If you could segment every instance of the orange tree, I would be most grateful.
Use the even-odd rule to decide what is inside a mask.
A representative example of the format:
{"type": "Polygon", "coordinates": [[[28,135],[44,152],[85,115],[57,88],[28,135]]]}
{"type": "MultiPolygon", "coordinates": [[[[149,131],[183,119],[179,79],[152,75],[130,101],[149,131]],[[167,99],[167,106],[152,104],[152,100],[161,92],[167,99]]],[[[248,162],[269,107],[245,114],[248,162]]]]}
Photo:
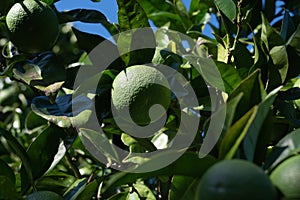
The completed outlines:
{"type": "MultiPolygon", "coordinates": [[[[79,9],[64,11],[55,10],[55,0],[1,0],[0,15],[0,44],[1,48],[0,69],[0,199],[158,199],[196,199],[203,196],[209,199],[242,199],[242,191],[253,192],[253,197],[270,196],[275,199],[298,198],[299,166],[289,161],[300,152],[299,110],[300,106],[299,72],[300,54],[300,5],[299,1],[277,0],[266,1],[254,0],[191,0],[188,10],[180,0],[118,0],[118,24],[111,24],[103,14],[97,10],[79,9]],[[145,110],[151,107],[147,103],[157,104],[161,102],[160,90],[152,89],[152,80],[146,70],[140,70],[132,75],[133,80],[126,80],[126,68],[146,65],[156,68],[161,77],[163,73],[172,92],[164,92],[165,123],[146,134],[147,125],[135,126],[119,119],[113,111],[115,101],[122,108],[122,102],[133,105],[135,119],[144,118],[149,119],[145,110]],[[99,34],[91,34],[77,29],[70,24],[76,21],[101,24],[113,37],[108,41],[99,34]],[[145,82],[143,78],[151,80],[142,86],[135,84],[135,93],[131,96],[124,95],[121,91],[131,92],[130,85],[123,91],[123,84],[145,82]],[[255,188],[269,188],[274,194],[255,195],[255,188]],[[203,30],[206,25],[212,29],[213,36],[204,35],[203,30]],[[92,122],[99,125],[93,129],[89,125],[94,112],[96,117],[92,122]],[[124,79],[116,84],[114,79],[121,72],[124,79]],[[264,180],[260,183],[252,178],[252,173],[264,180]],[[150,20],[156,27],[153,32],[148,29],[150,20]],[[189,138],[189,133],[194,137],[185,145],[179,145],[189,138]],[[115,100],[111,103],[111,91],[121,93],[113,96],[115,100]],[[293,177],[291,185],[287,179],[275,178],[279,177],[293,177]],[[238,158],[247,164],[234,165],[238,158]],[[192,93],[196,96],[196,102],[190,102],[192,93]],[[228,163],[226,168],[217,168],[224,162],[228,163]],[[210,17],[216,17],[216,23],[210,23],[210,17]],[[224,120],[214,120],[224,113],[224,120]],[[188,119],[181,127],[181,118],[188,119]],[[175,82],[176,77],[187,82],[175,82]],[[187,131],[193,125],[195,133],[187,131]],[[151,152],[163,152],[151,157],[151,152]],[[231,168],[236,171],[231,179],[231,168]],[[169,74],[163,71],[167,69],[172,69],[169,74]],[[172,151],[161,151],[170,147],[172,151]],[[190,94],[187,84],[193,90],[190,94]],[[196,118],[196,125],[190,123],[196,118]],[[127,123],[124,130],[120,127],[127,123]],[[220,130],[212,128],[221,126],[220,130]],[[213,143],[208,142],[213,137],[213,143]]],[[[93,1],[96,7],[102,2],[93,1]]]]}

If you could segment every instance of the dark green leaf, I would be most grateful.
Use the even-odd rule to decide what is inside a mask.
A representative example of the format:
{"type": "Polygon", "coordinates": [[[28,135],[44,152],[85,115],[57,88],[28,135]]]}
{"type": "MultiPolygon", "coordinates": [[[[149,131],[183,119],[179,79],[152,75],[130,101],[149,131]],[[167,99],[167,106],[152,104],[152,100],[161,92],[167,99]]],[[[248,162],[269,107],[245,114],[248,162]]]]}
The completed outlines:
{"type": "MultiPolygon", "coordinates": [[[[279,156],[277,156],[276,161],[275,159],[269,169],[270,170],[272,170],[274,167],[287,158],[293,155],[297,155],[300,151],[300,129],[295,129],[297,130],[293,131],[287,135],[278,142],[275,147],[281,149],[283,149],[283,151],[281,151],[279,156]]],[[[277,152],[276,151],[273,151],[270,156],[270,158],[273,154],[277,154],[277,152]]]]}
{"type": "Polygon", "coordinates": [[[243,93],[243,97],[238,106],[236,115],[234,121],[242,116],[255,105],[259,104],[266,96],[266,93],[263,87],[260,77],[260,72],[261,71],[257,70],[249,76],[240,83],[238,87],[235,88],[229,96],[228,101],[235,97],[241,93],[243,93]]]}
{"type": "Polygon", "coordinates": [[[118,13],[118,17],[120,26],[120,30],[123,31],[118,38],[118,48],[123,60],[128,67],[132,65],[150,63],[155,52],[156,43],[153,31],[149,28],[145,29],[138,29],[139,28],[145,28],[150,26],[148,20],[146,13],[140,5],[136,0],[127,0],[125,1],[121,0],[117,0],[119,8],[118,13]],[[139,30],[133,30],[137,29],[139,30]]]}
{"type": "Polygon", "coordinates": [[[72,27],[72,31],[73,31],[77,39],[79,46],[87,52],[89,52],[94,49],[97,45],[106,40],[106,39],[100,36],[95,34],[91,34],[89,33],[83,32],[79,30],[74,27],[72,27]]]}
{"type": "Polygon", "coordinates": [[[77,198],[84,189],[85,188],[87,184],[87,179],[85,178],[81,178],[83,179],[79,179],[72,184],[65,193],[64,196],[64,200],[76,200],[77,198]]]}
{"type": "Polygon", "coordinates": [[[97,190],[99,185],[97,181],[95,180],[90,183],[89,182],[76,198],[78,200],[88,200],[92,199],[92,198],[95,194],[96,192],[97,194],[97,190]]]}
{"type": "Polygon", "coordinates": [[[57,13],[60,23],[65,23],[70,22],[79,21],[87,23],[100,23],[109,31],[111,35],[114,35],[118,33],[118,31],[116,27],[108,22],[108,21],[104,14],[96,10],[80,9],[76,9],[74,10],[66,11],[57,13]]]}
{"type": "Polygon", "coordinates": [[[22,166],[24,166],[24,168],[27,174],[28,182],[33,185],[33,176],[29,157],[27,153],[21,144],[17,141],[15,137],[12,136],[9,132],[5,130],[0,127],[0,135],[2,135],[7,141],[10,146],[13,150],[20,158],[22,162],[22,166]]]}
{"type": "Polygon", "coordinates": [[[196,192],[197,186],[199,182],[199,179],[193,177],[183,176],[174,176],[172,179],[170,191],[169,195],[169,199],[172,200],[181,200],[194,199],[196,192]]]}
{"type": "Polygon", "coordinates": [[[167,24],[168,25],[170,29],[178,31],[185,33],[185,30],[187,30],[184,25],[179,14],[178,15],[179,11],[176,8],[174,4],[169,1],[165,0],[161,1],[162,0],[150,0],[146,1],[142,0],[137,0],[143,8],[145,11],[150,20],[156,25],[154,26],[161,27],[166,25],[167,24]],[[177,11],[178,13],[176,13],[176,9],[177,11]]]}
{"type": "Polygon", "coordinates": [[[259,136],[261,128],[262,127],[265,120],[265,119],[270,111],[271,105],[272,105],[279,90],[280,89],[277,89],[267,96],[259,105],[257,111],[253,120],[247,131],[247,134],[243,142],[243,144],[245,155],[248,160],[253,161],[255,153],[255,149],[256,149],[259,136]]]}
{"type": "MultiPolygon", "coordinates": [[[[54,160],[54,158],[58,151],[59,143],[59,134],[60,134],[62,130],[58,128],[54,127],[49,127],[43,131],[34,141],[29,147],[27,151],[27,153],[29,157],[30,166],[32,171],[33,178],[38,178],[42,176],[49,169],[51,165],[54,160]]],[[[21,170],[22,188],[24,189],[28,187],[29,186],[28,177],[27,179],[28,176],[25,170],[24,166],[22,166],[21,170]]]]}
{"type": "Polygon", "coordinates": [[[228,131],[225,135],[223,140],[222,141],[219,152],[219,157],[223,159],[229,159],[233,158],[235,154],[247,133],[247,131],[251,124],[257,112],[257,106],[255,106],[244,115],[236,122],[233,125],[228,131]]]}
{"type": "Polygon", "coordinates": [[[0,199],[10,200],[14,200],[20,198],[19,196],[18,198],[18,194],[17,192],[14,184],[10,179],[9,177],[0,175],[0,199]]]}
{"type": "Polygon", "coordinates": [[[233,22],[236,19],[237,11],[235,3],[231,0],[216,0],[214,1],[216,5],[220,10],[221,11],[225,14],[225,16],[233,22]]]}
{"type": "Polygon", "coordinates": [[[16,180],[15,175],[13,171],[9,166],[7,163],[0,159],[0,176],[4,176],[8,178],[13,185],[14,185],[16,180]]]}
{"type": "Polygon", "coordinates": [[[149,24],[147,16],[145,12],[138,2],[135,0],[117,0],[118,6],[119,7],[118,11],[118,15],[119,23],[121,31],[125,31],[134,29],[138,28],[149,27],[149,24]]]}
{"type": "Polygon", "coordinates": [[[286,10],[285,9],[284,17],[282,23],[281,30],[280,34],[284,41],[287,42],[292,35],[296,30],[296,28],[293,21],[291,16],[290,16],[288,11],[286,10]]]}
{"type": "Polygon", "coordinates": [[[101,160],[107,160],[108,163],[113,161],[114,162],[119,163],[121,162],[118,154],[114,146],[104,133],[100,133],[92,130],[86,129],[80,129],[80,131],[79,136],[83,144],[86,146],[88,145],[90,149],[93,149],[93,152],[97,152],[97,155],[101,156],[101,157],[97,159],[101,160]]]}
{"type": "MultiPolygon", "coordinates": [[[[201,177],[207,169],[215,163],[216,159],[211,156],[207,156],[203,158],[199,158],[197,153],[193,152],[186,152],[177,160],[173,163],[166,167],[159,170],[147,173],[132,173],[120,172],[115,174],[108,180],[106,185],[104,186],[103,191],[104,192],[110,188],[129,183],[134,183],[137,179],[141,178],[142,179],[146,179],[150,177],[180,175],[194,177],[201,177]]],[[[150,160],[150,162],[161,162],[161,158],[159,156],[156,160],[150,160]]],[[[147,167],[147,162],[145,162],[141,167],[147,167]]]]}
{"type": "Polygon", "coordinates": [[[186,60],[187,58],[200,73],[204,80],[210,85],[222,91],[225,91],[225,86],[218,68],[213,60],[209,58],[199,57],[198,57],[191,55],[186,55],[186,60]]]}
{"type": "Polygon", "coordinates": [[[46,120],[41,117],[37,115],[32,111],[29,113],[28,114],[26,118],[25,125],[26,129],[30,130],[43,126],[47,124],[47,120],[46,120]]]}
{"type": "Polygon", "coordinates": [[[270,51],[273,47],[277,46],[284,45],[284,42],[280,35],[275,29],[271,27],[268,21],[262,12],[261,17],[262,15],[262,26],[261,39],[262,41],[265,45],[268,51],[270,51]]]}
{"type": "Polygon", "coordinates": [[[45,191],[40,191],[34,192],[28,195],[26,199],[29,200],[37,200],[43,198],[59,200],[63,200],[63,198],[61,196],[54,192],[47,190],[45,191]]]}
{"type": "Polygon", "coordinates": [[[57,192],[62,193],[63,190],[63,192],[73,184],[76,180],[76,178],[75,177],[64,172],[59,171],[55,170],[52,170],[37,180],[36,187],[40,190],[46,190],[50,188],[57,192]]]}
{"type": "Polygon", "coordinates": [[[288,60],[288,56],[285,45],[281,45],[283,46],[276,46],[271,49],[269,53],[270,53],[270,57],[271,57],[276,70],[278,70],[279,74],[280,74],[281,82],[282,84],[285,80],[287,75],[289,64],[288,60]]]}
{"type": "Polygon", "coordinates": [[[300,64],[300,24],[297,28],[297,29],[290,38],[287,44],[287,48],[289,63],[289,68],[287,78],[292,78],[297,77],[300,73],[299,62],[300,64]]]}
{"type": "Polygon", "coordinates": [[[217,62],[216,64],[221,75],[225,86],[225,90],[228,94],[239,85],[242,80],[239,74],[239,73],[235,67],[229,64],[226,64],[222,62],[217,62]]]}

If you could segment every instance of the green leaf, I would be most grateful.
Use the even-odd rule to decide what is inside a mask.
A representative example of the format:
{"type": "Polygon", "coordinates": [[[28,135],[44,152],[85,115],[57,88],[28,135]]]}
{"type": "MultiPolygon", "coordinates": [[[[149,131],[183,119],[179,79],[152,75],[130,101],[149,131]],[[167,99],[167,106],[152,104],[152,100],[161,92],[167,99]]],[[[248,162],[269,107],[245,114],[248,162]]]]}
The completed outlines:
{"type": "MultiPolygon", "coordinates": [[[[211,166],[216,162],[215,158],[211,156],[207,156],[203,158],[199,158],[197,153],[193,152],[186,152],[177,160],[168,166],[159,170],[146,173],[136,173],[120,172],[113,175],[106,183],[103,188],[103,192],[114,187],[119,186],[124,184],[133,183],[138,179],[146,179],[150,177],[180,175],[194,177],[201,177],[207,169],[211,166]]],[[[159,155],[156,160],[151,160],[148,162],[161,162],[161,158],[159,155]]],[[[139,167],[143,168],[147,167],[148,163],[146,162],[139,167]]],[[[174,152],[177,153],[179,152],[174,152]]]]}
{"type": "Polygon", "coordinates": [[[70,175],[65,172],[54,170],[53,170],[49,172],[45,174],[45,175],[38,179],[36,185],[35,185],[37,189],[42,190],[47,190],[50,188],[61,193],[63,193],[60,191],[64,191],[72,185],[76,180],[76,179],[74,176],[70,175]]]}
{"type": "Polygon", "coordinates": [[[70,22],[79,21],[87,23],[100,23],[109,31],[111,35],[114,35],[118,33],[118,31],[116,27],[108,22],[108,21],[104,14],[98,11],[98,10],[78,9],[73,9],[75,10],[65,11],[57,13],[59,20],[60,24],[70,22]]]}
{"type": "Polygon", "coordinates": [[[211,86],[216,88],[222,91],[225,91],[225,88],[223,80],[217,66],[213,60],[209,58],[200,57],[192,55],[185,55],[186,59],[190,61],[193,65],[200,73],[203,78],[206,82],[208,84],[211,86]]]}
{"type": "Polygon", "coordinates": [[[27,174],[28,181],[32,186],[33,184],[33,176],[29,157],[27,153],[23,147],[16,139],[16,138],[11,135],[11,133],[10,133],[4,129],[3,130],[0,126],[0,135],[2,135],[7,141],[10,146],[16,154],[17,155],[18,155],[22,162],[22,166],[24,166],[24,168],[27,174]]]}
{"type": "Polygon", "coordinates": [[[255,106],[244,115],[236,122],[233,125],[228,131],[225,135],[222,141],[219,152],[219,157],[222,159],[229,159],[233,158],[235,154],[243,140],[247,133],[247,131],[255,117],[258,108],[259,107],[255,106]]]}
{"type": "MultiPolygon", "coordinates": [[[[288,58],[288,56],[285,45],[281,45],[283,46],[276,46],[271,49],[270,52],[269,52],[276,70],[278,70],[281,79],[281,83],[284,83],[285,80],[288,72],[289,63],[288,58]]],[[[272,78],[271,76],[270,78],[272,78]]]]}
{"type": "Polygon", "coordinates": [[[126,188],[125,191],[120,192],[116,194],[115,194],[109,198],[107,199],[110,200],[132,200],[130,199],[137,200],[135,199],[139,200],[139,198],[137,194],[136,193],[136,192],[131,191],[130,188],[126,188]]]}
{"type": "Polygon", "coordinates": [[[119,8],[118,12],[118,16],[120,27],[121,33],[118,38],[117,44],[121,57],[127,66],[135,65],[140,64],[150,63],[155,52],[156,43],[153,31],[149,28],[145,29],[146,27],[150,27],[146,13],[140,5],[136,0],[127,0],[125,1],[121,0],[117,0],[119,8]],[[139,29],[140,28],[144,28],[144,29],[139,29]]]}
{"type": "Polygon", "coordinates": [[[248,70],[249,70],[254,63],[253,62],[253,56],[249,51],[247,48],[247,45],[243,44],[240,42],[238,42],[235,47],[234,52],[233,50],[234,62],[235,64],[238,69],[244,68],[248,70]]]}
{"type": "Polygon", "coordinates": [[[268,21],[264,15],[265,14],[261,13],[262,19],[262,24],[261,39],[264,44],[269,52],[273,47],[277,46],[284,45],[284,42],[280,35],[275,29],[271,27],[268,21]]]}
{"type": "Polygon", "coordinates": [[[148,188],[145,184],[141,183],[137,183],[133,184],[133,187],[137,192],[140,198],[150,200],[156,200],[156,199],[151,189],[148,188]]]}
{"type": "Polygon", "coordinates": [[[226,93],[229,93],[239,85],[242,80],[239,74],[239,73],[235,67],[229,64],[226,64],[222,62],[217,62],[216,64],[221,75],[225,86],[225,89],[226,93]]]}
{"type": "Polygon", "coordinates": [[[88,200],[92,199],[92,198],[97,191],[99,185],[97,181],[95,180],[91,182],[86,185],[85,187],[76,198],[76,200],[88,200]]]}
{"type": "Polygon", "coordinates": [[[236,6],[234,2],[235,1],[229,0],[216,0],[214,1],[219,10],[223,12],[228,19],[229,19],[233,22],[236,18],[237,12],[236,6]]]}
{"type": "Polygon", "coordinates": [[[265,91],[260,78],[260,72],[261,71],[257,70],[255,72],[250,75],[240,83],[238,87],[236,87],[228,97],[228,101],[235,97],[241,93],[243,93],[243,97],[238,106],[235,118],[235,120],[240,118],[249,110],[254,106],[260,103],[266,96],[266,91],[265,91]]]}
{"type": "Polygon", "coordinates": [[[52,191],[49,191],[49,189],[45,191],[40,191],[34,192],[28,195],[26,199],[31,200],[37,200],[42,198],[45,199],[45,198],[48,199],[63,200],[63,198],[59,195],[56,193],[52,191]]]}
{"type": "MultiPolygon", "coordinates": [[[[52,163],[54,160],[54,158],[58,151],[59,145],[59,134],[62,130],[58,128],[49,126],[49,127],[42,132],[34,141],[29,147],[27,151],[28,156],[32,173],[34,179],[41,177],[50,167],[52,163]]],[[[23,165],[22,164],[21,171],[22,189],[26,189],[29,185],[28,178],[27,179],[28,176],[23,165]]]]}
{"type": "Polygon", "coordinates": [[[38,89],[44,91],[48,95],[57,91],[63,84],[67,76],[67,72],[62,63],[60,62],[58,57],[52,53],[46,52],[40,54],[33,59],[18,67],[13,70],[14,75],[17,79],[22,80],[29,85],[33,86],[38,89]],[[53,76],[54,73],[57,76],[53,76]]]}
{"type": "Polygon", "coordinates": [[[296,77],[300,74],[300,68],[298,67],[300,62],[300,26],[298,26],[297,29],[290,38],[288,42],[287,43],[287,49],[289,61],[289,69],[288,73],[287,78],[288,79],[296,77]]]}
{"type": "Polygon", "coordinates": [[[168,26],[171,30],[174,30],[179,31],[185,33],[186,28],[179,13],[180,13],[174,4],[169,1],[165,0],[150,0],[146,1],[142,0],[137,0],[141,6],[142,6],[150,20],[154,23],[156,27],[168,26]]]}
{"type": "Polygon", "coordinates": [[[119,35],[117,43],[118,49],[120,53],[122,60],[125,62],[126,66],[129,66],[141,64],[150,63],[155,53],[156,43],[155,37],[152,29],[150,28],[144,28],[140,29],[135,29],[123,32],[119,35]]]}
{"type": "Polygon", "coordinates": [[[15,175],[13,171],[9,166],[7,163],[0,159],[0,167],[1,171],[0,172],[0,176],[4,176],[8,178],[10,180],[12,184],[15,184],[16,180],[15,175]]]}
{"type": "Polygon", "coordinates": [[[118,6],[118,16],[120,28],[121,31],[125,31],[134,29],[138,28],[149,27],[149,24],[147,16],[145,12],[138,2],[135,0],[117,0],[118,6]]]}
{"type": "MultiPolygon", "coordinates": [[[[280,155],[275,157],[276,159],[272,161],[272,163],[269,168],[268,170],[272,170],[275,167],[281,162],[291,156],[296,155],[300,152],[300,129],[297,129],[291,132],[279,141],[275,146],[276,148],[284,150],[282,151],[281,151],[280,155]]],[[[272,153],[268,156],[271,157],[275,154],[277,155],[277,153],[276,151],[272,151],[272,153]]]]}
{"type": "Polygon", "coordinates": [[[23,65],[22,69],[19,71],[18,69],[14,69],[13,71],[16,78],[20,80],[22,80],[29,85],[32,80],[42,80],[41,71],[39,67],[37,65],[31,64],[28,63],[28,64],[23,65]],[[20,71],[22,70],[23,72],[20,71]]]}
{"type": "Polygon", "coordinates": [[[72,31],[73,31],[76,37],[80,48],[86,50],[84,51],[89,52],[94,49],[97,45],[106,40],[106,39],[100,36],[95,34],[91,34],[89,33],[83,32],[79,30],[74,27],[72,27],[72,31]]]}
{"type": "Polygon", "coordinates": [[[41,117],[37,115],[32,111],[30,111],[26,117],[25,122],[25,128],[29,130],[35,129],[40,127],[43,126],[47,125],[47,120],[46,120],[41,117]]]}
{"type": "Polygon", "coordinates": [[[172,200],[181,200],[194,199],[198,183],[199,183],[199,177],[198,179],[193,177],[183,176],[174,176],[172,179],[171,186],[169,194],[169,199],[172,200]]]}
{"type": "Polygon", "coordinates": [[[56,0],[40,0],[42,1],[48,4],[48,5],[52,5],[56,0]]]}
{"type": "Polygon", "coordinates": [[[72,100],[72,95],[66,95],[57,97],[54,103],[51,102],[49,98],[45,96],[41,96],[35,97],[32,101],[31,108],[36,114],[53,123],[60,127],[67,128],[72,126],[72,124],[77,124],[75,125],[84,124],[88,120],[91,113],[91,100],[87,97],[83,95],[76,96],[72,100]],[[72,108],[72,102],[73,104],[73,111],[72,108]]]}
{"type": "Polygon", "coordinates": [[[19,199],[18,194],[15,187],[14,183],[11,181],[9,177],[0,175],[0,199],[11,200],[19,199]]]}
{"type": "Polygon", "coordinates": [[[87,184],[87,178],[81,178],[83,179],[79,179],[74,182],[67,190],[64,194],[64,199],[71,200],[76,200],[78,196],[79,196],[81,192],[83,192],[87,184]]]}
{"type": "Polygon", "coordinates": [[[219,156],[222,158],[231,159],[235,154],[241,143],[243,142],[243,148],[245,155],[248,160],[253,161],[257,145],[257,141],[259,137],[260,131],[265,119],[270,111],[270,108],[274,101],[278,91],[281,89],[279,88],[270,93],[260,104],[255,106],[238,120],[228,131],[225,135],[220,147],[219,156]]]}
{"type": "Polygon", "coordinates": [[[111,163],[112,161],[117,163],[121,163],[119,156],[114,146],[104,133],[100,133],[89,129],[86,129],[82,128],[81,130],[80,128],[79,136],[83,144],[86,146],[88,145],[90,149],[93,149],[93,152],[97,152],[97,154],[102,158],[98,158],[98,159],[103,160],[107,160],[107,163],[111,163]]]}
{"type": "Polygon", "coordinates": [[[261,128],[267,116],[270,111],[271,106],[273,103],[279,90],[280,89],[277,89],[267,96],[267,98],[263,100],[263,102],[259,104],[257,111],[253,120],[247,131],[247,134],[243,142],[243,146],[246,158],[250,161],[254,160],[255,151],[257,147],[257,144],[260,133],[261,128]]]}

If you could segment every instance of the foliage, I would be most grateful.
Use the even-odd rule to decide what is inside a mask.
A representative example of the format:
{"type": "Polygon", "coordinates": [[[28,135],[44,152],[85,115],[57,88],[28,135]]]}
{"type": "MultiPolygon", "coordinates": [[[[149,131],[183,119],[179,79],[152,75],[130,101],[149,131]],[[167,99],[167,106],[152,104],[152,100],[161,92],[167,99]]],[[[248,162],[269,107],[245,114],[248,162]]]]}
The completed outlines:
{"type": "MultiPolygon", "coordinates": [[[[5,14],[0,15],[0,43],[2,51],[0,64],[0,199],[21,199],[40,191],[52,191],[67,200],[80,199],[191,199],[202,176],[218,160],[240,158],[256,164],[269,174],[282,162],[300,152],[299,130],[300,126],[300,82],[298,78],[300,71],[300,6],[298,1],[276,0],[267,1],[253,0],[191,0],[189,8],[185,7],[181,0],[117,0],[119,7],[118,16],[119,24],[111,24],[103,13],[95,10],[79,9],[64,11],[57,11],[53,0],[44,0],[55,12],[60,22],[60,35],[54,46],[48,51],[31,54],[25,53],[15,47],[9,38],[5,23],[5,14]],[[111,167],[120,162],[132,163],[140,167],[145,167],[143,158],[133,155],[157,150],[170,143],[177,133],[180,117],[194,115],[181,110],[177,97],[172,97],[166,124],[154,137],[144,138],[135,138],[123,132],[116,124],[112,116],[110,104],[112,82],[118,73],[131,65],[150,63],[168,65],[184,76],[192,86],[200,106],[192,109],[199,112],[199,124],[195,138],[184,154],[172,164],[157,170],[144,173],[121,172],[111,167]],[[103,76],[94,91],[84,90],[92,78],[73,88],[77,72],[82,68],[88,68],[94,61],[89,59],[88,53],[93,53],[93,48],[105,40],[100,33],[96,35],[81,31],[72,26],[73,21],[102,24],[112,36],[120,34],[108,43],[111,52],[122,54],[103,71],[95,76],[103,76]],[[149,43],[143,38],[135,38],[138,34],[133,29],[149,26],[150,21],[157,27],[162,27],[164,31],[172,30],[186,34],[194,40],[197,45],[189,48],[185,45],[178,45],[182,38],[177,35],[167,38],[161,33],[157,33],[158,42],[157,47],[144,49],[140,51],[131,51],[137,39],[145,46],[149,43]],[[226,117],[220,138],[212,150],[203,158],[199,158],[199,152],[207,134],[209,123],[222,112],[226,112],[226,117]],[[76,130],[72,122],[84,124],[90,116],[94,101],[98,120],[105,133],[87,129],[76,130]],[[111,150],[104,155],[106,163],[99,162],[85,147],[86,141],[100,151],[104,148],[111,150]],[[221,74],[222,81],[214,76],[202,72],[215,66],[221,74]],[[122,159],[115,154],[114,145],[108,145],[112,143],[129,152],[122,159]],[[195,58],[192,50],[197,51],[196,61],[201,64],[198,71],[188,58],[195,58]],[[206,35],[203,31],[206,26],[212,28],[213,36],[206,35]],[[81,106],[73,115],[72,102],[77,102],[81,106]],[[217,94],[217,99],[210,99],[211,90],[217,94]],[[209,17],[215,17],[218,24],[212,24],[209,17]],[[99,139],[104,143],[98,144],[93,142],[99,139]],[[85,91],[86,95],[76,95],[81,92],[85,91]],[[109,138],[108,143],[102,138],[109,138]]],[[[188,97],[184,87],[179,93],[184,97],[188,97]]],[[[97,0],[92,0],[96,4],[102,4],[97,0]]],[[[98,55],[101,61],[103,55],[98,55]]]]}

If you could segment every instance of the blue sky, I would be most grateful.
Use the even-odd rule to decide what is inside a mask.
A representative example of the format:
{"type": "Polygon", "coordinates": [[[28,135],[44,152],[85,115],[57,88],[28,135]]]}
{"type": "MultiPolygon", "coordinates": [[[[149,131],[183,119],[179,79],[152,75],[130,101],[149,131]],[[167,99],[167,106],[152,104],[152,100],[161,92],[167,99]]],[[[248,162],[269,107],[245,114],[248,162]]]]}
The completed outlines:
{"type": "MultiPolygon", "coordinates": [[[[111,22],[118,22],[117,15],[117,5],[116,0],[101,0],[101,2],[99,2],[95,3],[90,0],[60,0],[55,4],[56,8],[60,11],[65,10],[69,10],[81,8],[98,10],[104,14],[108,19],[111,22]]],[[[75,22],[74,25],[77,28],[83,31],[101,35],[102,36],[106,38],[110,37],[109,33],[100,25],[98,24],[92,24],[77,22],[75,22]]],[[[182,0],[182,1],[188,9],[189,8],[190,0],[182,0]]],[[[206,34],[210,35],[210,33],[207,26],[206,31],[205,29],[206,34]]]]}

